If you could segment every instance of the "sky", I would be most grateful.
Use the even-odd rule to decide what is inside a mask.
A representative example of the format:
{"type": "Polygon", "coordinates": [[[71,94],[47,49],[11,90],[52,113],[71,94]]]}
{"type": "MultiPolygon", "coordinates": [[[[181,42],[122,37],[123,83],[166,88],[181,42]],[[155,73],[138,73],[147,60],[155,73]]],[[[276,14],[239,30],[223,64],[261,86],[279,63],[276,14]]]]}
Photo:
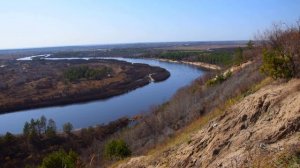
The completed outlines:
{"type": "Polygon", "coordinates": [[[282,22],[289,24],[295,23],[300,17],[300,0],[4,0],[0,2],[0,49],[24,48],[79,45],[102,44],[127,43],[152,42],[202,41],[248,40],[253,38],[258,31],[262,31],[270,27],[273,23],[282,22]]]}

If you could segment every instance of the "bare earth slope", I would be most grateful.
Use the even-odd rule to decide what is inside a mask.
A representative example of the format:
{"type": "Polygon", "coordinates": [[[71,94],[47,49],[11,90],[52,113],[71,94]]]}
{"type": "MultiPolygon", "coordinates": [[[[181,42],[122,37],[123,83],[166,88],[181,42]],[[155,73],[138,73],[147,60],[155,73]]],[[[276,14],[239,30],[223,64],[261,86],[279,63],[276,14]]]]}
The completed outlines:
{"type": "MultiPolygon", "coordinates": [[[[250,95],[245,98],[239,103],[235,105],[223,115],[213,120],[200,130],[194,134],[189,142],[170,148],[157,156],[144,156],[133,158],[126,163],[118,166],[121,167],[213,167],[247,167],[252,165],[257,158],[274,155],[289,148],[294,145],[299,145],[300,139],[300,79],[294,79],[286,83],[269,85],[250,95]]],[[[273,164],[275,160],[268,159],[269,165],[273,164]]]]}

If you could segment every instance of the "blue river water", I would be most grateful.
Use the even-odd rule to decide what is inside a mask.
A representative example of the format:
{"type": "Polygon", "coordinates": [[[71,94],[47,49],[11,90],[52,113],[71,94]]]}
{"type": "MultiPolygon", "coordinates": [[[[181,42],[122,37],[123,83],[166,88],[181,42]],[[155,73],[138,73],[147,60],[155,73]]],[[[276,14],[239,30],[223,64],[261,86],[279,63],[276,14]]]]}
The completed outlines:
{"type": "Polygon", "coordinates": [[[7,132],[16,133],[16,134],[21,133],[25,122],[29,121],[33,118],[35,119],[40,118],[43,114],[47,119],[51,118],[55,120],[58,130],[61,130],[64,123],[68,122],[72,123],[75,129],[88,127],[101,124],[105,124],[109,122],[125,116],[130,117],[140,113],[147,112],[153,106],[161,104],[169,100],[176,92],[180,88],[189,84],[194,80],[204,74],[204,72],[198,68],[184,64],[164,62],[156,60],[149,59],[116,58],[118,59],[133,63],[143,63],[164,68],[168,70],[172,75],[167,80],[156,83],[150,83],[150,84],[121,95],[102,100],[97,100],[85,103],[80,103],[62,106],[58,106],[34,109],[15,112],[0,115],[0,134],[3,134],[7,132]]]}

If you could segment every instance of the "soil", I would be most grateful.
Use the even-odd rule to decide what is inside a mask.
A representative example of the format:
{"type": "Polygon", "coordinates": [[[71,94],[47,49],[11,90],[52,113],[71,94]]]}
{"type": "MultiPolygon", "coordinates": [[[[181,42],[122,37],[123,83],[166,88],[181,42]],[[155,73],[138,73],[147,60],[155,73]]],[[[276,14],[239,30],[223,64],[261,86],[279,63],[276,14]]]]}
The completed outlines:
{"type": "Polygon", "coordinates": [[[293,79],[286,83],[274,83],[264,87],[258,91],[246,97],[240,102],[236,104],[222,115],[212,120],[205,126],[195,133],[191,135],[189,141],[175,146],[172,146],[161,152],[155,155],[139,156],[134,157],[116,167],[122,168],[147,167],[201,167],[212,168],[221,167],[225,168],[238,167],[253,167],[254,163],[259,160],[266,165],[271,165],[277,162],[274,156],[295,147],[300,145],[300,80],[298,79],[293,79]],[[265,157],[272,158],[265,160],[260,160],[265,157]]]}

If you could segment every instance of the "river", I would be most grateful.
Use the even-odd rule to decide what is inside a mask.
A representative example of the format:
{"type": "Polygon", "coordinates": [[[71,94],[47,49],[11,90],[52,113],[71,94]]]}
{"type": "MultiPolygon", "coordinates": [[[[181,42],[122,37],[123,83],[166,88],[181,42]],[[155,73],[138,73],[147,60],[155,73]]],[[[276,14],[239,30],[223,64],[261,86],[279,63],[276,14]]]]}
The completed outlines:
{"type": "Polygon", "coordinates": [[[117,59],[133,63],[143,63],[164,68],[168,70],[171,75],[167,80],[156,83],[151,83],[147,85],[124,94],[106,99],[102,100],[98,100],[86,103],[80,103],[62,106],[50,107],[27,110],[4,114],[0,115],[0,134],[6,133],[7,131],[16,134],[21,133],[25,122],[29,121],[33,118],[35,119],[40,118],[43,114],[47,119],[51,118],[55,120],[58,130],[61,130],[64,123],[68,122],[72,123],[75,129],[88,127],[101,124],[105,124],[109,122],[125,116],[130,117],[140,113],[147,112],[153,106],[161,104],[169,100],[176,92],[180,88],[187,85],[200,76],[204,74],[204,72],[198,68],[185,64],[164,62],[156,60],[150,59],[115,58],[117,59]]]}

